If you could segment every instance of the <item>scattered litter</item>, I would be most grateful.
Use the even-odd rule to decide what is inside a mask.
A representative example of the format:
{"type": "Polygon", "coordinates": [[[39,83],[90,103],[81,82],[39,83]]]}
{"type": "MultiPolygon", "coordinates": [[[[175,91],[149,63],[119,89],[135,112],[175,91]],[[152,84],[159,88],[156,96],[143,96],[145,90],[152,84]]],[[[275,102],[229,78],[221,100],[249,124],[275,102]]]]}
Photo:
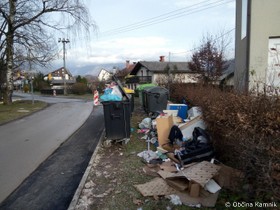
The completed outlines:
{"type": "MultiPolygon", "coordinates": [[[[143,204],[143,201],[139,199],[133,198],[133,203],[138,206],[143,204]]],[[[142,209],[141,207],[140,209],[142,209]]],[[[139,209],[139,208],[138,207],[138,209],[139,209]]]]}
{"type": "Polygon", "coordinates": [[[171,203],[174,205],[182,205],[182,203],[179,196],[177,195],[167,195],[169,196],[165,196],[170,199],[171,203]]]}
{"type": "Polygon", "coordinates": [[[139,128],[142,129],[150,129],[152,124],[152,122],[151,118],[144,118],[140,124],[139,123],[139,128]]]}
{"type": "Polygon", "coordinates": [[[157,153],[151,150],[145,150],[145,151],[138,153],[137,156],[143,158],[148,164],[151,160],[156,159],[158,158],[157,153]]]}

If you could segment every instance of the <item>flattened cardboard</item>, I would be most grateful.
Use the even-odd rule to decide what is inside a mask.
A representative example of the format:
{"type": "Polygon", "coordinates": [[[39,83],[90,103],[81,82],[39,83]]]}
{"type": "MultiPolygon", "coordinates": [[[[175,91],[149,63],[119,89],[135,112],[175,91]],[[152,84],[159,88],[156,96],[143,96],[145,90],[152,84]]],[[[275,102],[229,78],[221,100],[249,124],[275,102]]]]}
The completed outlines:
{"type": "Polygon", "coordinates": [[[152,180],[144,184],[134,185],[139,192],[144,196],[161,196],[175,194],[176,192],[176,190],[171,187],[161,178],[155,178],[152,180]]]}
{"type": "Polygon", "coordinates": [[[168,162],[164,162],[160,165],[160,169],[165,170],[163,171],[173,172],[173,173],[177,172],[177,170],[173,162],[171,161],[166,161],[168,162]]]}
{"type": "Polygon", "coordinates": [[[177,195],[181,198],[180,199],[184,205],[195,205],[200,204],[204,207],[215,207],[215,205],[217,201],[219,193],[220,192],[218,192],[214,194],[209,193],[201,188],[200,187],[200,192],[199,197],[191,197],[189,193],[187,192],[177,192],[176,195],[177,195]]]}
{"type": "Polygon", "coordinates": [[[164,179],[169,178],[174,176],[174,173],[163,170],[159,170],[161,171],[158,171],[158,174],[164,179]]]}
{"type": "Polygon", "coordinates": [[[144,173],[150,176],[158,177],[158,173],[157,173],[160,169],[160,167],[159,166],[153,167],[152,168],[148,166],[145,166],[143,169],[144,173]]]}
{"type": "Polygon", "coordinates": [[[165,144],[169,143],[169,141],[168,137],[171,129],[173,125],[173,117],[171,116],[161,116],[157,118],[156,119],[156,123],[158,138],[159,146],[161,146],[165,144]]]}
{"type": "Polygon", "coordinates": [[[175,176],[184,176],[189,180],[190,180],[194,181],[199,184],[203,187],[211,178],[217,174],[220,168],[220,166],[213,164],[207,161],[203,161],[199,163],[187,168],[182,171],[178,172],[175,176]]]}

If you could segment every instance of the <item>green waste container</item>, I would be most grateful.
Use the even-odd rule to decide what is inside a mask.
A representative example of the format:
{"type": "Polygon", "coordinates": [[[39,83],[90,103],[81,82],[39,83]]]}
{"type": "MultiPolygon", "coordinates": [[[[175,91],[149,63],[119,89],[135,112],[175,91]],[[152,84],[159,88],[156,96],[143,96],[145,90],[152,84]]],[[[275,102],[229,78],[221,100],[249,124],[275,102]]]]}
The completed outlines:
{"type": "Polygon", "coordinates": [[[143,84],[137,87],[137,90],[139,94],[139,98],[141,106],[143,107],[144,103],[145,103],[144,100],[143,94],[145,89],[152,87],[155,87],[156,85],[152,83],[147,83],[149,84],[143,84]]]}

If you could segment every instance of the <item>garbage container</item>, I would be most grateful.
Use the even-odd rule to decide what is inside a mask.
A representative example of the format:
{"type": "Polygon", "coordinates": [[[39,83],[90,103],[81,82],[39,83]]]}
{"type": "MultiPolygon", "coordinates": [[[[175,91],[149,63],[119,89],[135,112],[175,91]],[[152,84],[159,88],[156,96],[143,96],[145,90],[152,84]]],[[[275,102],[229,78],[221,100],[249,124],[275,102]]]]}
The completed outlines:
{"type": "Polygon", "coordinates": [[[150,83],[146,84],[143,84],[137,87],[137,90],[139,94],[139,98],[141,106],[143,107],[144,102],[143,104],[143,98],[144,90],[151,87],[155,87],[157,85],[150,83]]]}
{"type": "Polygon", "coordinates": [[[123,96],[122,101],[102,101],[104,115],[105,127],[105,135],[108,141],[109,140],[116,140],[129,139],[130,137],[130,128],[131,112],[130,101],[128,96],[124,90],[121,84],[117,78],[113,76],[113,80],[116,82],[119,89],[123,96]]]}
{"type": "Polygon", "coordinates": [[[151,87],[149,88],[144,90],[143,98],[144,96],[143,105],[144,109],[146,113],[161,111],[165,110],[167,106],[168,96],[168,90],[162,87],[151,87]]]}
{"type": "Polygon", "coordinates": [[[104,114],[105,128],[106,138],[110,140],[117,140],[127,138],[131,137],[130,136],[130,115],[131,117],[130,102],[128,101],[106,101],[102,102],[104,114]]]}

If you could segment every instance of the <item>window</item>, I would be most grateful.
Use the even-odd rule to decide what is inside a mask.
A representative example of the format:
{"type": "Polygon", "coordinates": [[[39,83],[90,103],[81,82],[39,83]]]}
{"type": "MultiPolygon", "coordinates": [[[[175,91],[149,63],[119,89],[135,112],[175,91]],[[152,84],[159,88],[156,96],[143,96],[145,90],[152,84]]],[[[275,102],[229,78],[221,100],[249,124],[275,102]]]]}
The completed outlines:
{"type": "Polygon", "coordinates": [[[248,4],[248,0],[242,0],[242,14],[240,15],[242,15],[241,19],[242,17],[241,22],[241,40],[245,38],[247,35],[247,16],[248,4]]]}

